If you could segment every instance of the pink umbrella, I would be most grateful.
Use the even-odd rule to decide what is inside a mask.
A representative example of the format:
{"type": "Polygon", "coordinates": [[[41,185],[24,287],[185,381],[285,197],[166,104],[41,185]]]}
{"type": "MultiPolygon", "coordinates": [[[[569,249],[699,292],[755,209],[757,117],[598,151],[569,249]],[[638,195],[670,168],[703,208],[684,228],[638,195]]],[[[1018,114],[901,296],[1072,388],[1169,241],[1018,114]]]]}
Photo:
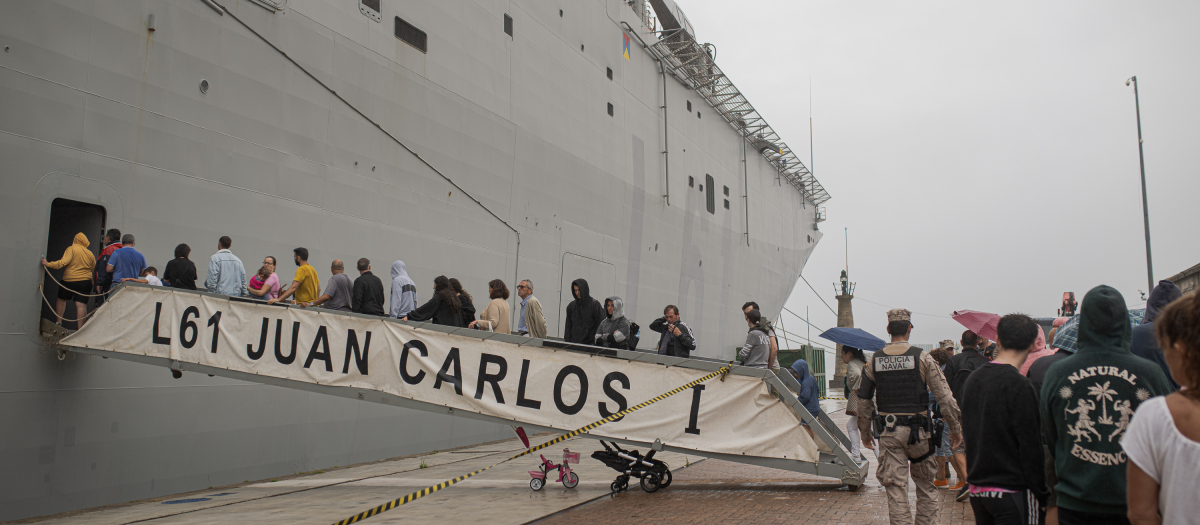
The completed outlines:
{"type": "Polygon", "coordinates": [[[960,311],[955,311],[951,317],[968,329],[980,336],[990,340],[997,340],[997,334],[996,329],[1000,316],[995,314],[970,310],[964,310],[960,311]]]}

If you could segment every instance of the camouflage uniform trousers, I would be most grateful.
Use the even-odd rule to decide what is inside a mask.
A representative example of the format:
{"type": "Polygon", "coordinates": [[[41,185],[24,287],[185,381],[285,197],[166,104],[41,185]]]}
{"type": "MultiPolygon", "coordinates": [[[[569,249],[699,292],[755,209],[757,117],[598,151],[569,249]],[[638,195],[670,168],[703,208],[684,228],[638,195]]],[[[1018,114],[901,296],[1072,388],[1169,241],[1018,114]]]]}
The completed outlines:
{"type": "Polygon", "coordinates": [[[915,484],[917,497],[915,525],[930,525],[936,522],[938,509],[938,493],[933,481],[936,474],[937,464],[933,455],[918,463],[910,463],[909,457],[919,457],[929,451],[931,440],[927,431],[920,430],[921,441],[914,445],[908,445],[910,427],[896,427],[893,431],[884,433],[878,441],[879,457],[879,465],[877,469],[877,479],[886,491],[891,525],[905,525],[914,523],[908,500],[908,478],[910,474],[915,484]]]}

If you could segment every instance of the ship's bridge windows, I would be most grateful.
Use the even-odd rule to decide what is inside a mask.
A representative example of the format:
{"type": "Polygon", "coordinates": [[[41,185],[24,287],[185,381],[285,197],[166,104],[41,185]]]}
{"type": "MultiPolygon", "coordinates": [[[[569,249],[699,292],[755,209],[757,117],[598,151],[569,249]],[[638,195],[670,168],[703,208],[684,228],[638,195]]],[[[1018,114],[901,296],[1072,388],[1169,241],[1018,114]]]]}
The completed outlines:
{"type": "Polygon", "coordinates": [[[607,106],[607,112],[610,117],[614,115],[614,106],[612,103],[608,103],[607,106]]]}
{"type": "Polygon", "coordinates": [[[729,210],[730,208],[730,203],[729,199],[724,199],[724,209],[729,210]]]}
{"type": "Polygon", "coordinates": [[[397,16],[395,19],[395,36],[399,39],[421,51],[423,53],[427,53],[427,34],[406,21],[397,16]]]}
{"type": "Polygon", "coordinates": [[[723,186],[723,190],[724,196],[728,197],[730,195],[730,191],[728,186],[723,186]]]}
{"type": "Polygon", "coordinates": [[[504,31],[508,36],[513,37],[513,19],[510,15],[506,14],[504,16],[504,31]]]}
{"type": "Polygon", "coordinates": [[[695,187],[694,178],[693,176],[689,176],[688,179],[688,186],[693,188],[695,187]]]}
{"type": "Polygon", "coordinates": [[[612,68],[607,68],[607,77],[610,81],[613,80],[613,72],[612,68]]]}
{"type": "Polygon", "coordinates": [[[359,5],[360,13],[368,17],[377,22],[381,22],[382,18],[381,13],[381,0],[360,0],[359,5]]]}
{"type": "Polygon", "coordinates": [[[686,104],[688,112],[691,112],[692,110],[692,104],[689,99],[686,104]]]}
{"type": "Polygon", "coordinates": [[[707,185],[706,199],[707,211],[711,214],[715,214],[715,184],[714,179],[710,174],[706,174],[705,184],[707,185]]]}

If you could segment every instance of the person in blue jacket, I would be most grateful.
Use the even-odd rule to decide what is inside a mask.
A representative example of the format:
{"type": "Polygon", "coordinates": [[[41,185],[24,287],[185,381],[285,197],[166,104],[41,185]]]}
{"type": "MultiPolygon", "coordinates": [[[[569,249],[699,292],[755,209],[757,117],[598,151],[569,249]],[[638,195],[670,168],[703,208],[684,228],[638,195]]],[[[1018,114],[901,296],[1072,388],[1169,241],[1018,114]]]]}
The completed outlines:
{"type": "MultiPolygon", "coordinates": [[[[819,401],[819,389],[816,379],[809,372],[809,366],[807,362],[803,360],[797,360],[791,365],[792,374],[800,384],[800,388],[798,394],[798,399],[805,408],[812,414],[814,418],[819,417],[821,411],[819,401]]],[[[815,436],[808,424],[802,421],[802,424],[811,437],[815,436]]]]}

